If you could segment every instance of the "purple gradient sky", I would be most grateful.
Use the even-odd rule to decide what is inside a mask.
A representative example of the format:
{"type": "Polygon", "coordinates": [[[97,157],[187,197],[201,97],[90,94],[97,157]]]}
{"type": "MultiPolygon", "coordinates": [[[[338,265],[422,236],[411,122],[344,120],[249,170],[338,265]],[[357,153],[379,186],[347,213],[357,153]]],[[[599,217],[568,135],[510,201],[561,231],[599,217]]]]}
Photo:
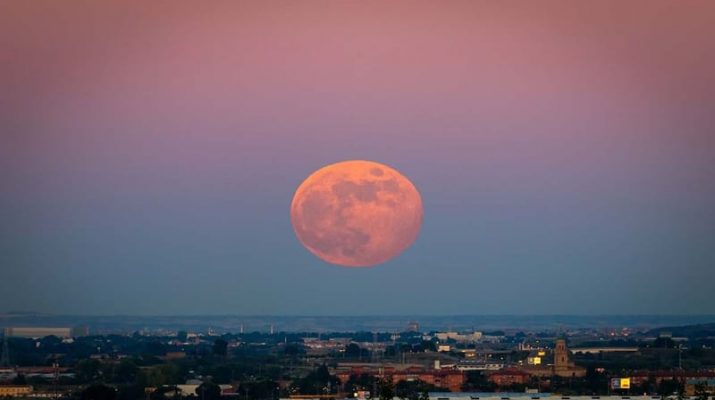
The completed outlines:
{"type": "Polygon", "coordinates": [[[166,314],[221,313],[256,314],[715,313],[715,66],[715,1],[467,2],[179,2],[9,1],[0,3],[0,309],[92,314],[166,314]],[[322,165],[345,159],[368,159],[389,164],[408,176],[422,192],[425,209],[423,232],[413,247],[395,261],[370,270],[348,270],[323,264],[298,245],[287,217],[292,193],[303,178],[322,165]]]}

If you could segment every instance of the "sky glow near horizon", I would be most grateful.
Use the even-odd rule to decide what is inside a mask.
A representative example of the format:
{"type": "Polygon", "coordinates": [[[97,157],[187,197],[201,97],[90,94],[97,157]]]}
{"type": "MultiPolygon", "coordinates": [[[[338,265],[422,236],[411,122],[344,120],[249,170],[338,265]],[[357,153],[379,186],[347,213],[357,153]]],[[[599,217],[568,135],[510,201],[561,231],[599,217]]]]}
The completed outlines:
{"type": "Polygon", "coordinates": [[[493,2],[209,2],[41,2],[5,1],[0,6],[0,309],[85,314],[546,314],[715,313],[715,23],[715,3],[706,1],[493,2]],[[345,159],[367,159],[393,166],[417,185],[425,207],[420,237],[404,254],[382,266],[362,271],[323,264],[300,245],[290,225],[289,208],[294,190],[313,170],[345,159]]]}

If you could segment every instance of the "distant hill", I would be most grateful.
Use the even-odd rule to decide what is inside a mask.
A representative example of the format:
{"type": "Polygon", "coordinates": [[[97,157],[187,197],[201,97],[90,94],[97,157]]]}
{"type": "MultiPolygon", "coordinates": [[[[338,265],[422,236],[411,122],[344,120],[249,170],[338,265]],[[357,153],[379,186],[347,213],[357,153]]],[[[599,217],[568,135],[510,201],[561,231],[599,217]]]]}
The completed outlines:
{"type": "MultiPolygon", "coordinates": [[[[16,326],[31,327],[63,327],[86,326],[94,333],[130,333],[140,330],[194,331],[205,332],[209,327],[216,332],[237,332],[243,328],[246,332],[269,331],[272,325],[276,331],[297,332],[397,332],[405,330],[410,322],[417,321],[423,331],[447,330],[466,331],[474,329],[484,331],[502,331],[513,333],[523,330],[553,332],[568,329],[583,329],[629,327],[638,332],[642,332],[665,326],[674,327],[705,326],[711,331],[715,325],[715,315],[575,315],[452,315],[432,316],[428,315],[332,316],[192,315],[166,316],[116,315],[103,316],[99,315],[57,315],[32,312],[0,312],[0,328],[16,326]]],[[[659,331],[673,332],[676,328],[659,328],[659,331]]]]}
{"type": "Polygon", "coordinates": [[[715,337],[715,322],[708,323],[692,325],[665,327],[656,328],[648,331],[648,335],[658,336],[662,333],[670,333],[674,336],[679,337],[697,338],[710,337],[715,337]]]}

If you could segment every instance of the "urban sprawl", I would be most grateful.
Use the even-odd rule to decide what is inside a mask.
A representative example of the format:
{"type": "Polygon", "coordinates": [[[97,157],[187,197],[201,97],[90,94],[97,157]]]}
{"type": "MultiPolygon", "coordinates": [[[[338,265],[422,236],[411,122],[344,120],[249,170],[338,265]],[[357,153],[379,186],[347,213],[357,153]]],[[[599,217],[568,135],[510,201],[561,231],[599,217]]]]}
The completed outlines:
{"type": "Polygon", "coordinates": [[[272,326],[262,331],[238,332],[146,330],[122,334],[92,334],[89,328],[41,327],[5,327],[0,352],[0,397],[25,398],[59,398],[88,400],[183,399],[209,400],[290,399],[470,400],[547,399],[709,399],[715,391],[715,324],[639,330],[626,328],[561,329],[553,331],[422,331],[418,322],[409,322],[401,332],[353,332],[309,333],[282,332],[272,326]]]}

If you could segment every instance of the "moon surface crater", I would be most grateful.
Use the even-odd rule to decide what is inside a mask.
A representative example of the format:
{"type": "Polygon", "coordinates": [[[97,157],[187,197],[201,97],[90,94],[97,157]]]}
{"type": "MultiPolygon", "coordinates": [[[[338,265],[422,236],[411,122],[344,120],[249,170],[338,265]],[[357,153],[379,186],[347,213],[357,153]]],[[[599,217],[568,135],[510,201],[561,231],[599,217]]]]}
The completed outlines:
{"type": "Polygon", "coordinates": [[[369,161],[345,161],[326,166],[311,174],[297,189],[291,205],[291,220],[298,239],[309,251],[329,263],[352,267],[365,267],[383,263],[398,255],[411,245],[417,237],[421,226],[423,213],[421,197],[413,184],[399,172],[385,165],[369,161]]]}

